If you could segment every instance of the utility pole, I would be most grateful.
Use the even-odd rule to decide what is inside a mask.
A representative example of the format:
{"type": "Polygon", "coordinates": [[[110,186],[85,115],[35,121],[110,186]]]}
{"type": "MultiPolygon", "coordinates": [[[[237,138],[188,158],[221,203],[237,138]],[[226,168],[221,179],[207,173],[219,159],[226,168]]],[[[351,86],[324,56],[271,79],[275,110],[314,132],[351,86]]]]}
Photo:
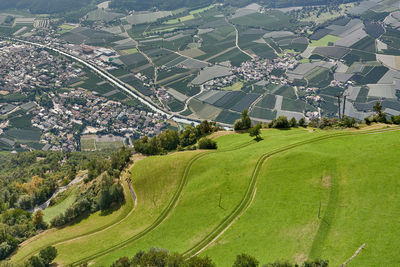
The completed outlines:
{"type": "Polygon", "coordinates": [[[219,203],[219,207],[222,208],[221,206],[222,194],[220,193],[219,203]]]}
{"type": "Polygon", "coordinates": [[[340,108],[341,99],[340,101],[342,94],[338,93],[340,94],[338,94],[334,97],[337,97],[338,101],[338,119],[341,120],[341,106],[340,108]]]}
{"type": "Polygon", "coordinates": [[[345,114],[345,110],[346,98],[348,96],[344,95],[343,98],[344,98],[343,103],[343,109],[342,116],[346,115],[345,114]]]}
{"type": "Polygon", "coordinates": [[[321,202],[320,200],[319,206],[318,215],[318,219],[320,219],[321,203],[321,202]]]}

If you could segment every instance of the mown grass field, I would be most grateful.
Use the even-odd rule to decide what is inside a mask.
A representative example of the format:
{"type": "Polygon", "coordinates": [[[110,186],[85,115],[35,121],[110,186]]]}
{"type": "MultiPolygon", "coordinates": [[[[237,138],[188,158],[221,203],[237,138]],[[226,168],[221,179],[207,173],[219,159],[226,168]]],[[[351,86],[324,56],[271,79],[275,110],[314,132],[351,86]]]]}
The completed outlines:
{"type": "Polygon", "coordinates": [[[242,89],[243,85],[244,85],[243,82],[240,81],[233,84],[233,85],[222,88],[222,90],[234,91],[238,91],[242,89]]]}
{"type": "Polygon", "coordinates": [[[400,170],[394,159],[400,156],[398,149],[400,145],[398,132],[357,136],[351,136],[332,139],[299,147],[271,158],[267,161],[262,170],[257,188],[257,195],[252,205],[239,221],[235,224],[209,249],[204,253],[211,257],[221,266],[226,266],[236,254],[244,251],[257,257],[262,262],[269,262],[284,258],[294,261],[300,261],[309,257],[329,259],[332,266],[338,266],[351,256],[365,242],[367,247],[351,262],[350,266],[395,266],[399,261],[399,257],[393,248],[399,246],[399,241],[395,240],[398,234],[400,223],[396,218],[400,208],[399,202],[395,200],[398,196],[398,182],[396,178],[400,170]],[[321,219],[318,219],[318,210],[321,201],[321,219]]]}
{"type": "MultiPolygon", "coordinates": [[[[138,196],[138,203],[133,213],[117,225],[101,232],[56,246],[59,252],[56,262],[64,265],[81,263],[82,259],[96,266],[108,266],[119,257],[126,256],[132,257],[137,251],[157,247],[192,255],[197,252],[211,257],[218,266],[231,266],[237,254],[246,252],[256,257],[262,264],[281,259],[287,259],[292,262],[301,262],[308,258],[319,258],[328,259],[332,266],[340,265],[365,243],[367,247],[351,262],[350,266],[394,266],[400,259],[395,250],[400,244],[397,238],[400,231],[400,223],[397,217],[400,211],[400,205],[398,201],[400,166],[395,162],[400,155],[400,131],[361,133],[361,130],[345,131],[327,131],[300,129],[287,130],[263,130],[263,140],[257,143],[246,134],[230,134],[217,137],[218,151],[179,152],[164,156],[149,157],[136,163],[132,169],[132,183],[138,196]],[[175,198],[181,187],[180,195],[175,198]]],[[[28,245],[23,246],[13,258],[17,261],[31,252],[36,251],[50,238],[60,232],[68,233],[79,230],[81,226],[77,225],[56,231],[50,231],[28,245]]],[[[87,220],[96,225],[99,217],[91,216],[87,220]]]]}
{"type": "Polygon", "coordinates": [[[74,202],[76,198],[77,188],[75,187],[71,189],[65,192],[64,191],[65,196],[62,200],[54,205],[47,208],[43,211],[43,218],[46,223],[50,223],[53,218],[60,214],[64,213],[74,202]]]}
{"type": "Polygon", "coordinates": [[[327,46],[331,43],[335,43],[336,41],[340,40],[340,37],[335,36],[331,35],[327,35],[322,38],[318,40],[312,41],[310,44],[311,47],[318,47],[327,46]]]}

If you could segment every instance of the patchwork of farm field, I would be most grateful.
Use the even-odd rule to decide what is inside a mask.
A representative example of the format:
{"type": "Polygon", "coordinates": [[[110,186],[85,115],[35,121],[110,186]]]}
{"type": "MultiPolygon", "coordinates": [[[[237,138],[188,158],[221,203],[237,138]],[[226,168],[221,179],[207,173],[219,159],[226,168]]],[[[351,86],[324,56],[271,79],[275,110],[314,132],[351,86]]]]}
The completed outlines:
{"type": "MultiPolygon", "coordinates": [[[[278,74],[285,76],[294,84],[299,82],[311,87],[316,87],[322,90],[334,80],[343,83],[350,81],[359,85],[378,84],[385,74],[385,70],[377,65],[375,69],[359,74],[348,67],[355,63],[369,64],[377,61],[376,54],[375,39],[382,35],[392,38],[396,37],[395,32],[389,30],[383,31],[384,27],[379,24],[360,18],[337,17],[345,10],[352,8],[352,4],[339,6],[341,11],[331,16],[333,20],[323,24],[314,31],[308,31],[306,35],[295,33],[293,21],[289,13],[284,10],[270,10],[262,12],[259,6],[252,5],[236,10],[234,15],[228,16],[223,8],[210,7],[193,11],[183,10],[173,13],[173,18],[161,19],[162,24],[138,23],[129,33],[138,43],[139,49],[152,60],[151,64],[133,48],[121,49],[121,61],[135,72],[148,73],[148,77],[154,78],[154,70],[147,63],[157,68],[157,85],[174,90],[186,96],[192,96],[198,93],[201,86],[208,81],[232,74],[229,66],[240,67],[243,62],[251,59],[249,55],[273,60],[286,54],[300,54],[305,57],[300,59],[294,68],[278,74]],[[336,68],[336,61],[341,61],[342,67],[336,68]],[[236,29],[238,35],[236,48],[236,29]]],[[[231,121],[236,115],[240,108],[251,108],[253,99],[248,93],[263,94],[266,88],[246,89],[238,82],[231,87],[220,88],[228,91],[228,95],[216,94],[208,99],[203,97],[201,106],[196,101],[191,104],[198,108],[196,113],[192,106],[188,111],[194,116],[207,115],[200,118],[217,118],[221,122],[231,121]],[[228,100],[233,96],[229,91],[245,91],[246,93],[228,100]],[[210,107],[208,112],[200,106],[210,107]],[[219,116],[221,110],[225,111],[219,116]]],[[[251,114],[256,114],[261,119],[271,119],[280,114],[299,117],[307,111],[322,107],[329,108],[324,114],[335,116],[333,102],[328,101],[318,104],[306,105],[304,93],[287,87],[282,87],[269,93],[283,96],[285,100],[281,99],[276,107],[267,107],[255,106],[251,114]]],[[[167,105],[175,111],[182,107],[182,96],[167,105]]],[[[395,60],[380,56],[381,61],[389,62],[395,67],[395,60]]],[[[326,21],[328,17],[324,15],[318,21],[326,21]]],[[[148,90],[147,95],[155,94],[148,90]]],[[[356,97],[351,103],[358,102],[356,97]]],[[[382,93],[382,97],[390,94],[382,93]]],[[[279,71],[270,73],[275,75],[279,71]]]]}
{"type": "Polygon", "coordinates": [[[263,14],[259,13],[254,13],[242,16],[232,19],[233,23],[238,25],[245,26],[260,27],[264,29],[274,31],[278,31],[287,28],[289,28],[293,25],[291,25],[289,16],[282,12],[277,10],[272,10],[263,14]]]}
{"type": "MultiPolygon", "coordinates": [[[[390,265],[398,261],[398,255],[389,248],[398,243],[395,237],[400,228],[394,214],[399,212],[396,190],[396,178],[400,169],[391,159],[400,156],[397,148],[400,131],[396,128],[390,129],[343,131],[310,131],[299,129],[285,131],[273,130],[262,130],[263,141],[257,143],[246,134],[231,134],[217,138],[218,150],[174,153],[166,156],[150,157],[137,162],[131,170],[133,176],[132,184],[138,197],[135,209],[126,204],[112,214],[101,217],[93,215],[77,224],[58,230],[51,230],[36,238],[24,243],[11,260],[18,261],[49,244],[55,245],[59,252],[56,261],[62,264],[77,264],[89,262],[94,266],[109,265],[118,258],[154,247],[162,247],[189,256],[199,252],[210,257],[220,266],[230,265],[236,254],[244,252],[253,255],[264,263],[284,258],[294,262],[301,262],[309,258],[327,258],[331,264],[340,265],[365,243],[366,247],[351,263],[355,266],[364,266],[372,263],[390,265]],[[114,223],[89,233],[86,224],[105,225],[105,221],[114,223]],[[366,227],[358,227],[361,220],[366,227]],[[118,215],[122,209],[125,216],[118,215]],[[158,169],[152,167],[156,161],[158,169]]],[[[127,200],[131,199],[126,191],[127,200]]]]}
{"type": "MultiPolygon", "coordinates": [[[[225,90],[227,94],[214,94],[211,98],[198,99],[201,103],[194,101],[185,112],[196,119],[217,119],[221,122],[232,122],[241,108],[249,108],[254,119],[270,120],[280,115],[313,117],[307,111],[320,109],[323,115],[337,116],[332,99],[318,99],[319,93],[331,97],[329,85],[339,86],[345,91],[350,85],[365,86],[371,93],[365,98],[355,96],[348,102],[355,112],[368,113],[356,109],[358,100],[371,101],[375,98],[396,100],[399,88],[397,81],[400,77],[391,76],[391,71],[400,71],[400,51],[399,8],[390,1],[380,1],[378,6],[374,1],[366,0],[359,5],[347,4],[306,8],[266,8],[255,3],[239,8],[216,5],[167,11],[137,11],[127,14],[117,10],[99,8],[86,14],[87,24],[62,24],[56,28],[61,32],[61,37],[69,43],[110,47],[118,53],[111,59],[112,73],[148,97],[153,98],[161,91],[172,93],[165,98],[166,110],[180,111],[189,97],[197,95],[200,91],[225,90]],[[252,74],[244,73],[241,68],[250,61],[258,63],[265,59],[269,65],[264,72],[253,81],[252,74]],[[265,107],[254,102],[265,93],[278,97],[276,105],[265,107]],[[273,90],[268,89],[275,83],[285,85],[273,90]],[[145,75],[143,79],[133,78],[133,75],[145,75]],[[358,14],[353,17],[346,14],[358,14]]],[[[123,100],[127,97],[109,85],[88,77],[88,82],[83,78],[72,87],[79,86],[96,92],[111,99],[123,100]]],[[[19,18],[16,28],[33,18],[19,18]]]]}

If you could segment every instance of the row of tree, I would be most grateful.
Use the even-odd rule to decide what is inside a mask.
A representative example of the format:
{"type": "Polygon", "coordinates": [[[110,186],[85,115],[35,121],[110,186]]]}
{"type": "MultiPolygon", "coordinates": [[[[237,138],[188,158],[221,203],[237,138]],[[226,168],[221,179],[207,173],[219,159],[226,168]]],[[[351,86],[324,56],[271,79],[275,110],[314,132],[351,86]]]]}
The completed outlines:
{"type": "Polygon", "coordinates": [[[373,107],[373,111],[376,113],[372,116],[368,117],[364,119],[367,125],[371,124],[373,122],[390,124],[394,124],[399,125],[400,123],[400,115],[390,116],[390,117],[383,111],[383,107],[381,103],[379,102],[377,102],[373,107]]]}
{"type": "MultiPolygon", "coordinates": [[[[214,267],[217,265],[208,257],[201,257],[197,256],[187,259],[178,253],[174,253],[170,254],[166,249],[151,248],[148,252],[140,251],[135,254],[133,258],[123,257],[119,259],[110,266],[113,267],[145,267],[149,266],[162,267],[214,267]]],[[[265,264],[262,266],[271,267],[296,267],[294,266],[303,267],[328,267],[328,260],[318,260],[308,260],[299,265],[300,264],[292,264],[287,261],[279,261],[265,264]]],[[[235,267],[255,267],[259,266],[259,261],[254,257],[244,253],[236,256],[236,258],[232,266],[235,267]]]]}
{"type": "Polygon", "coordinates": [[[125,200],[123,188],[121,184],[118,180],[113,179],[105,173],[99,183],[94,183],[77,197],[77,200],[63,213],[53,218],[50,223],[52,227],[60,227],[64,225],[77,220],[86,214],[91,212],[95,212],[100,210],[104,211],[110,208],[114,205],[118,205],[124,202],[125,200]]]}
{"type": "Polygon", "coordinates": [[[130,161],[130,156],[131,158],[133,151],[130,149],[125,148],[127,147],[123,147],[118,151],[111,155],[110,159],[99,158],[95,158],[90,161],[87,166],[88,172],[88,176],[85,182],[88,182],[96,178],[106,171],[111,176],[115,178],[119,177],[120,173],[130,161]]]}
{"type": "Polygon", "coordinates": [[[110,7],[125,10],[147,10],[155,8],[162,10],[173,10],[178,9],[183,7],[192,8],[201,7],[209,5],[213,3],[219,2],[223,2],[226,4],[238,7],[242,7],[252,3],[256,2],[268,8],[298,6],[305,6],[324,5],[328,4],[332,5],[335,4],[339,4],[349,2],[353,2],[356,0],[260,0],[256,1],[252,0],[226,0],[222,1],[208,0],[170,0],[166,1],[160,0],[149,0],[145,1],[137,0],[112,0],[110,7]]]}
{"type": "MultiPolygon", "coordinates": [[[[170,151],[176,150],[193,149],[197,149],[194,146],[200,139],[220,129],[217,127],[215,122],[209,122],[205,120],[195,127],[191,126],[187,126],[184,130],[178,132],[174,130],[167,129],[167,130],[151,138],[147,136],[135,141],[134,145],[135,151],[147,155],[155,155],[164,154],[170,151]]],[[[201,148],[210,148],[208,149],[216,148],[216,143],[213,142],[215,141],[203,139],[201,143],[201,148]]]]}
{"type": "MultiPolygon", "coordinates": [[[[294,117],[289,120],[286,116],[280,116],[274,119],[270,122],[264,125],[268,128],[287,129],[293,127],[306,127],[308,126],[322,129],[332,127],[342,127],[349,128],[357,126],[356,120],[353,118],[345,116],[340,120],[336,118],[316,118],[312,119],[309,123],[306,123],[305,119],[301,118],[297,121],[294,117]]],[[[258,124],[253,127],[252,122],[249,115],[247,110],[244,110],[241,115],[239,119],[235,121],[234,126],[234,131],[248,131],[252,137],[256,137],[256,140],[261,140],[260,133],[260,129],[263,127],[261,123],[258,124]]],[[[399,123],[400,121],[400,115],[399,117],[399,123]]]]}

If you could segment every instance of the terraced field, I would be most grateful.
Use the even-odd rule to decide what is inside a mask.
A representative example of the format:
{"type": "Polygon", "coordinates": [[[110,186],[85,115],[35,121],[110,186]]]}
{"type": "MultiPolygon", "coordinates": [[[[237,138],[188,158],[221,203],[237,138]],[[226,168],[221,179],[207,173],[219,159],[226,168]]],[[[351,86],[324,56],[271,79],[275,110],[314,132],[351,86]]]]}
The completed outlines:
{"type": "MultiPolygon", "coordinates": [[[[83,228],[80,224],[47,233],[23,246],[12,259],[18,261],[44,246],[43,241],[60,232],[71,235],[61,243],[53,238],[59,253],[57,263],[78,265],[85,262],[99,266],[107,266],[118,258],[152,247],[161,247],[180,252],[189,257],[199,254],[209,255],[220,267],[230,265],[235,255],[241,252],[247,252],[257,257],[263,263],[283,258],[298,262],[307,258],[322,257],[337,265],[350,257],[359,246],[367,242],[367,248],[354,261],[355,266],[363,266],[370,262],[393,263],[399,257],[386,247],[399,245],[394,237],[400,228],[393,216],[400,208],[396,200],[396,175],[400,170],[393,160],[399,156],[399,128],[390,129],[355,131],[310,131],[298,129],[288,131],[266,130],[262,132],[263,141],[256,143],[246,134],[231,134],[217,138],[219,150],[174,153],[167,156],[150,157],[136,163],[132,170],[132,184],[138,196],[137,208],[122,219],[113,221],[116,225],[77,239],[71,233],[83,228]],[[385,230],[390,222],[390,231],[385,230]],[[371,216],[377,212],[380,216],[371,216]]],[[[88,217],[85,222],[96,223],[99,217],[88,217]]]]}

